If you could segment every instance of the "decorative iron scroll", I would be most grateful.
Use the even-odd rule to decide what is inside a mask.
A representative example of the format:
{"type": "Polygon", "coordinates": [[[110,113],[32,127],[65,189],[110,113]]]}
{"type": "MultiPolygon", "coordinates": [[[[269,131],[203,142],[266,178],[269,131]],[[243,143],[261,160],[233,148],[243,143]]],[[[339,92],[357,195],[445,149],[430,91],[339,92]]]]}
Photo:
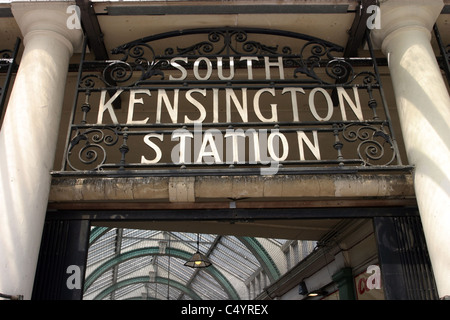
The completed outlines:
{"type": "Polygon", "coordinates": [[[312,172],[328,172],[332,170],[383,170],[403,167],[400,158],[372,49],[369,41],[370,57],[360,58],[342,58],[343,48],[330,42],[302,34],[277,30],[246,28],[222,28],[218,29],[192,29],[155,35],[125,44],[111,51],[116,59],[107,61],[89,61],[83,56],[80,66],[79,78],[63,167],[59,173],[144,174],[251,174],[258,172],[263,174],[312,172]]]}

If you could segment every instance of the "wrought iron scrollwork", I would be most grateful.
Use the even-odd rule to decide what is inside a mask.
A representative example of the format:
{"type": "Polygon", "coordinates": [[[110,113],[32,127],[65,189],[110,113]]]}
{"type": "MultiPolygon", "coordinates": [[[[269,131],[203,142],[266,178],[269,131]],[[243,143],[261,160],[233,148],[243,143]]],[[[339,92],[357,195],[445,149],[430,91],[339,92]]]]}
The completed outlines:
{"type": "Polygon", "coordinates": [[[323,43],[324,42],[313,40],[315,41],[309,41],[301,48],[300,52],[299,57],[293,59],[294,63],[299,66],[294,70],[294,77],[297,78],[299,73],[307,76],[315,80],[320,83],[325,82],[317,74],[314,69],[321,67],[322,61],[326,60],[330,62],[327,63],[327,74],[336,79],[338,73],[343,72],[332,68],[329,70],[329,65],[333,63],[340,63],[340,60],[336,60],[333,54],[341,49],[335,46],[330,46],[323,43]]]}
{"type": "Polygon", "coordinates": [[[177,48],[175,51],[172,47],[165,50],[166,54],[174,55],[172,54],[183,55],[193,56],[200,55],[219,55],[228,54],[226,55],[234,54],[236,55],[243,54],[262,55],[267,54],[277,54],[278,48],[277,46],[269,46],[257,41],[248,40],[248,34],[243,30],[233,30],[228,29],[224,30],[213,30],[208,35],[208,41],[203,41],[185,48],[177,48]]]}
{"type": "Polygon", "coordinates": [[[67,158],[67,163],[70,168],[75,171],[86,170],[98,170],[106,163],[108,151],[105,148],[116,145],[119,139],[121,128],[106,127],[104,128],[93,128],[85,130],[78,130],[74,137],[73,137],[69,143],[67,158]]]}
{"type": "Polygon", "coordinates": [[[149,44],[143,43],[134,43],[133,45],[120,47],[111,51],[115,55],[123,55],[121,59],[112,62],[104,71],[103,78],[109,78],[118,83],[123,83],[129,80],[133,76],[133,72],[136,71],[140,72],[140,76],[138,81],[145,80],[157,75],[164,79],[164,68],[168,66],[168,61],[165,59],[157,59],[153,48],[149,44]]]}
{"type": "Polygon", "coordinates": [[[376,165],[388,165],[392,164],[396,157],[394,145],[390,135],[385,130],[384,126],[378,127],[368,124],[356,123],[358,124],[353,124],[341,125],[342,136],[346,141],[354,143],[359,143],[356,149],[359,157],[365,166],[376,165]]]}
{"type": "MultiPolygon", "coordinates": [[[[113,56],[119,56],[117,60],[110,61],[108,65],[104,68],[102,76],[89,75],[82,79],[81,87],[88,87],[95,78],[101,80],[106,86],[113,86],[122,84],[133,85],[141,81],[151,79],[155,76],[159,76],[161,81],[165,79],[165,71],[169,66],[169,60],[176,56],[192,57],[207,56],[245,56],[286,56],[285,63],[287,67],[294,67],[293,76],[297,77],[300,73],[318,83],[328,83],[316,74],[315,69],[321,65],[323,60],[331,60],[335,58],[334,54],[344,51],[342,47],[323,40],[297,33],[287,32],[259,29],[224,28],[211,30],[199,29],[168,33],[149,37],[120,46],[112,50],[113,56]],[[149,43],[163,38],[181,36],[191,34],[207,34],[207,39],[185,47],[181,47],[161,49],[157,54],[154,49],[149,43]],[[250,34],[267,34],[273,33],[278,36],[291,37],[304,43],[301,48],[295,49],[290,46],[279,47],[278,45],[265,44],[257,40],[250,39],[250,34]],[[133,83],[126,83],[134,78],[133,83]],[[134,75],[138,72],[139,76],[134,75]]],[[[341,69],[341,65],[345,63],[341,60],[333,60],[329,67],[329,73],[333,82],[343,76],[343,72],[353,72],[351,64],[341,69]]]]}

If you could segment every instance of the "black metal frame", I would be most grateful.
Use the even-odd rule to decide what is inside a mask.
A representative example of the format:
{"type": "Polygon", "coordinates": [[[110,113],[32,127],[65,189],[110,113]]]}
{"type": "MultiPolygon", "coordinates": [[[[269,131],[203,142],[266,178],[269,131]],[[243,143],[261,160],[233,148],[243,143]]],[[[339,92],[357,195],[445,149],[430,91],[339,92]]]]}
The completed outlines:
{"type": "Polygon", "coordinates": [[[392,207],[341,207],[319,208],[271,208],[245,209],[241,208],[219,209],[173,209],[129,210],[57,210],[48,212],[46,219],[51,220],[88,220],[92,222],[99,221],[114,221],[118,222],[131,221],[202,221],[244,221],[298,219],[364,219],[376,217],[415,217],[419,215],[418,211],[416,206],[392,207]]]}
{"type": "MultiPolygon", "coordinates": [[[[202,133],[212,127],[223,133],[229,128],[267,128],[283,133],[290,133],[300,130],[307,132],[315,131],[328,134],[334,141],[330,147],[336,150],[336,159],[317,160],[279,161],[277,172],[287,174],[401,170],[412,169],[402,163],[370,39],[366,34],[370,57],[342,57],[344,48],[324,40],[303,34],[278,30],[251,28],[228,28],[212,29],[200,28],[163,33],[136,40],[113,49],[112,54],[121,58],[114,60],[92,61],[85,60],[85,49],[80,63],[77,87],[62,169],[52,173],[56,175],[106,175],[110,176],[135,175],[242,175],[259,173],[262,165],[227,163],[220,165],[161,163],[149,165],[127,162],[127,155],[130,151],[128,140],[134,137],[154,133],[169,135],[176,129],[192,129],[193,124],[180,123],[172,124],[120,124],[114,125],[88,124],[87,118],[91,109],[90,96],[103,90],[112,95],[118,90],[143,89],[177,89],[181,91],[196,88],[230,88],[237,89],[250,88],[257,89],[266,87],[281,89],[286,86],[308,89],[316,88],[333,89],[340,87],[365,91],[369,98],[367,110],[372,110],[372,119],[360,121],[282,122],[273,123],[235,122],[202,124],[202,133]],[[190,65],[198,57],[206,57],[214,61],[218,57],[240,57],[245,55],[274,58],[282,57],[284,66],[292,71],[292,78],[285,80],[196,80],[168,81],[165,74],[170,71],[169,60],[174,57],[187,57],[190,65]],[[206,35],[207,39],[184,48],[168,48],[157,53],[152,45],[160,40],[170,39],[173,43],[192,35],[206,35]],[[262,36],[266,39],[286,39],[303,43],[299,48],[266,44],[251,39],[251,36],[262,36]],[[341,150],[350,143],[356,145],[354,155],[346,158],[341,150]],[[118,160],[108,164],[108,148],[113,148],[118,160]],[[72,164],[71,159],[76,156],[76,147],[78,152],[78,162],[88,167],[80,168],[72,164]],[[323,70],[326,76],[318,76],[317,69],[323,70]],[[357,70],[370,64],[371,70],[357,70]],[[379,116],[381,103],[383,116],[379,116]],[[381,158],[384,163],[377,163],[381,158]]],[[[245,67],[236,63],[236,68],[245,67]]]]}
{"type": "Polygon", "coordinates": [[[3,116],[6,99],[6,95],[7,96],[12,75],[17,66],[16,61],[21,41],[19,37],[16,41],[15,46],[13,50],[8,49],[0,50],[0,72],[6,72],[6,77],[3,85],[0,89],[0,120],[3,116]]]}
{"type": "Polygon", "coordinates": [[[396,216],[391,217],[373,217],[374,232],[377,243],[379,260],[380,264],[385,297],[386,300],[438,300],[439,297],[423,231],[423,227],[419,216],[396,216]]]}
{"type": "Polygon", "coordinates": [[[434,33],[438,44],[441,55],[441,61],[440,66],[443,70],[446,76],[448,84],[450,85],[450,44],[445,45],[442,41],[441,35],[439,30],[436,24],[435,24],[433,28],[434,33]]]}

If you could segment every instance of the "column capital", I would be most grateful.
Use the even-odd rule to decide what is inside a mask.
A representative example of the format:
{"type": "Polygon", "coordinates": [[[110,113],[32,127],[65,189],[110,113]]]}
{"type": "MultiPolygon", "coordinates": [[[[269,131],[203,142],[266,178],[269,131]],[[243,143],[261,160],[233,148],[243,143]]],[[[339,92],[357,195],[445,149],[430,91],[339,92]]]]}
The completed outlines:
{"type": "Polygon", "coordinates": [[[436,20],[441,12],[444,5],[443,0],[387,0],[389,1],[382,2],[380,8],[381,28],[372,30],[371,35],[374,47],[379,48],[386,54],[386,51],[390,41],[398,34],[406,30],[413,30],[425,32],[431,38],[431,31],[436,20]]]}
{"type": "Polygon", "coordinates": [[[68,21],[71,15],[70,13],[67,13],[69,6],[75,5],[75,1],[49,1],[47,2],[12,2],[11,5],[12,12],[24,38],[24,43],[25,47],[29,38],[36,34],[46,34],[59,39],[67,46],[71,54],[81,49],[83,34],[81,29],[72,29],[68,27],[68,21]]]}

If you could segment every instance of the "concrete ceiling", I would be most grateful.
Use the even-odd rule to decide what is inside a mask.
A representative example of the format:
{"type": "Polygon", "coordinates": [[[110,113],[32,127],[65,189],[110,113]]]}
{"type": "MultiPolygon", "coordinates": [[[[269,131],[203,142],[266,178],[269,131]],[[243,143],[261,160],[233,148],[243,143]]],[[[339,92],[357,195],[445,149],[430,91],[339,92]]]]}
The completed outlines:
{"type": "MultiPolygon", "coordinates": [[[[87,36],[100,45],[104,45],[104,50],[109,54],[110,50],[122,44],[147,36],[169,31],[203,27],[222,27],[226,26],[271,28],[307,34],[335,43],[344,47],[351,44],[352,37],[357,31],[352,27],[361,12],[358,0],[339,1],[335,0],[269,1],[126,1],[99,1],[75,0],[82,10],[82,20],[87,36]]],[[[17,38],[22,38],[21,32],[11,12],[11,3],[0,2],[0,42],[3,48],[13,48],[17,38]]],[[[445,7],[437,22],[445,44],[450,43],[450,33],[443,31],[450,29],[450,0],[444,0],[445,7]]],[[[370,5],[374,0],[363,0],[366,6],[370,5]]],[[[79,56],[75,55],[72,61],[76,63],[79,56]]],[[[360,23],[359,29],[365,28],[365,23],[360,23]]]]}

